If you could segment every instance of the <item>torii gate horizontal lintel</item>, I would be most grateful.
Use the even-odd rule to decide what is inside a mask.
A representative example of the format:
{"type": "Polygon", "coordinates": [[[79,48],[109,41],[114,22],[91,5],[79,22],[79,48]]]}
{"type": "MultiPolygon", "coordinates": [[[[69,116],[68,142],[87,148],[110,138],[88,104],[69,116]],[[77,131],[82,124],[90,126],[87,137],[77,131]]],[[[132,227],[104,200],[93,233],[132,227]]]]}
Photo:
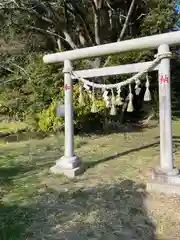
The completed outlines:
{"type": "Polygon", "coordinates": [[[43,58],[44,63],[49,63],[62,62],[66,60],[73,60],[89,58],[108,55],[116,54],[130,51],[148,49],[157,49],[160,45],[165,44],[166,44],[170,46],[175,45],[180,45],[180,31],[174,31],[176,32],[172,32],[161,34],[155,35],[132,39],[113,43],[106,44],[90,47],[61,52],[45,55],[43,58]]]}

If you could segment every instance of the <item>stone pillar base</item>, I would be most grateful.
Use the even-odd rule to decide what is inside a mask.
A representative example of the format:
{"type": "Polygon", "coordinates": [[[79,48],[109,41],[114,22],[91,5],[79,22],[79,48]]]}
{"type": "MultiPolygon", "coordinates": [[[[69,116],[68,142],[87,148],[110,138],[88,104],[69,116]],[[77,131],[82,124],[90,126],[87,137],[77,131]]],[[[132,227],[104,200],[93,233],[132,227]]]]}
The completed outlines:
{"type": "Polygon", "coordinates": [[[167,171],[167,172],[160,169],[154,170],[152,174],[152,178],[147,184],[147,191],[150,192],[155,192],[169,194],[176,194],[180,195],[180,177],[179,170],[174,168],[172,171],[167,171]]]}
{"type": "Polygon", "coordinates": [[[84,171],[84,165],[82,163],[76,156],[72,157],[73,158],[63,156],[58,160],[56,161],[56,165],[50,168],[51,173],[56,174],[56,175],[63,174],[69,178],[73,178],[83,173],[84,171]]]}

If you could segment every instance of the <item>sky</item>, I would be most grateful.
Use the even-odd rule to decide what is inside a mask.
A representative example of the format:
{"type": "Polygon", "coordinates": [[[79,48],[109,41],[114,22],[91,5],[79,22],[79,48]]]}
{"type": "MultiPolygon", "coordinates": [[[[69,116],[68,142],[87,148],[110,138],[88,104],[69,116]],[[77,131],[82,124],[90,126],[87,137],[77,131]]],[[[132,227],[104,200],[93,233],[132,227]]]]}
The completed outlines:
{"type": "MultiPolygon", "coordinates": [[[[180,0],[177,0],[176,9],[179,14],[180,12],[180,0]]],[[[178,26],[177,25],[177,29],[180,30],[178,26]]],[[[178,21],[179,23],[180,21],[180,20],[178,21]]]]}
{"type": "Polygon", "coordinates": [[[177,1],[176,8],[179,13],[180,11],[180,1],[178,0],[177,1]]]}

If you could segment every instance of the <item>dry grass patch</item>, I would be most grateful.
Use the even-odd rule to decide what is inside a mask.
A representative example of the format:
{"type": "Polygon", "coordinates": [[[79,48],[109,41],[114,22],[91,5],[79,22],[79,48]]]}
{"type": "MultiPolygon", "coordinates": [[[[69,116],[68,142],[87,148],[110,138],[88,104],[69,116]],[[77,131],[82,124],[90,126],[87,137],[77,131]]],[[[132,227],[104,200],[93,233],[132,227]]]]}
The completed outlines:
{"type": "MultiPolygon", "coordinates": [[[[76,137],[76,152],[86,164],[87,168],[86,172],[81,176],[74,180],[70,180],[63,176],[54,176],[49,173],[49,169],[63,153],[63,136],[53,136],[42,139],[32,139],[28,141],[11,143],[3,145],[0,150],[0,188],[1,192],[0,199],[0,239],[5,240],[22,240],[26,239],[40,240],[44,239],[59,240],[91,240],[100,239],[114,240],[118,239],[127,240],[135,239],[139,240],[170,239],[179,240],[180,218],[178,213],[180,209],[180,198],[176,196],[171,197],[160,195],[147,194],[145,188],[145,184],[148,178],[149,170],[159,164],[159,128],[148,128],[143,132],[120,133],[101,136],[96,135],[92,136],[76,137]]],[[[179,122],[173,122],[174,139],[174,153],[176,165],[180,167],[180,133],[179,122]]]]}

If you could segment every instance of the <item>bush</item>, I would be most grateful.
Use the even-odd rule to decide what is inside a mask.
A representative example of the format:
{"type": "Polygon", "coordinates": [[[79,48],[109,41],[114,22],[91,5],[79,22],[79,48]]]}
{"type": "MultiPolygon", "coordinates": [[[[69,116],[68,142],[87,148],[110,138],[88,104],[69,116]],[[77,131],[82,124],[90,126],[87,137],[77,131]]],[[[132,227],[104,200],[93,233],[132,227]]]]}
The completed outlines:
{"type": "MultiPolygon", "coordinates": [[[[77,132],[81,131],[86,132],[90,132],[96,130],[102,130],[104,122],[106,110],[105,106],[104,101],[98,98],[98,96],[97,95],[97,100],[95,102],[98,109],[98,113],[94,114],[95,113],[91,113],[91,109],[92,103],[87,93],[83,94],[85,104],[84,106],[80,105],[78,101],[79,95],[79,84],[74,84],[73,94],[74,116],[74,123],[75,131],[77,132]]],[[[58,127],[58,126],[63,124],[65,119],[56,117],[55,109],[58,98],[57,98],[52,101],[52,102],[48,108],[44,110],[39,114],[38,115],[38,124],[39,130],[43,131],[44,132],[55,131],[58,127]]],[[[64,94],[63,88],[61,88],[60,91],[59,98],[62,99],[64,94]]]]}
{"type": "MultiPolygon", "coordinates": [[[[65,119],[56,117],[55,112],[56,101],[64,98],[64,91],[63,87],[64,83],[63,76],[59,68],[63,66],[55,65],[45,65],[42,61],[42,56],[30,58],[28,63],[24,66],[24,71],[18,70],[13,74],[9,74],[8,81],[0,95],[0,115],[3,116],[5,115],[16,120],[26,121],[31,129],[46,132],[56,131],[59,125],[63,125],[65,119]]],[[[110,120],[131,120],[140,117],[141,110],[143,105],[143,96],[144,88],[140,97],[134,97],[134,103],[135,111],[131,114],[122,114],[123,117],[120,117],[120,112],[121,108],[118,108],[118,114],[115,116],[109,116],[109,109],[105,108],[104,103],[102,100],[102,94],[96,90],[96,104],[99,111],[95,114],[91,113],[91,109],[92,103],[87,93],[84,94],[85,106],[81,106],[78,102],[79,94],[79,84],[74,83],[73,99],[74,107],[74,124],[76,132],[82,131],[85,132],[89,132],[97,130],[104,130],[110,120]]],[[[129,62],[135,62],[141,59],[145,61],[152,57],[152,53],[145,51],[141,53],[132,52],[128,54],[122,54],[112,57],[108,65],[117,65],[129,62]]],[[[104,79],[102,80],[106,83],[113,83],[122,81],[128,78],[130,74],[116,77],[109,77],[108,82],[104,79]]],[[[82,61],[77,64],[77,68],[84,68],[88,63],[88,61],[82,61]]],[[[151,82],[151,90],[157,89],[157,78],[151,77],[156,80],[151,82]]],[[[124,90],[123,97],[127,97],[128,91],[128,86],[122,89],[124,90]]]]}
{"type": "Polygon", "coordinates": [[[36,57],[30,58],[28,64],[22,70],[16,69],[15,74],[9,74],[7,83],[4,85],[4,89],[2,89],[0,96],[0,103],[2,106],[0,110],[0,114],[4,115],[8,115],[9,117],[22,120],[31,119],[32,121],[36,121],[36,115],[40,112],[47,106],[51,103],[53,97],[57,95],[59,91],[59,86],[62,86],[63,82],[63,76],[59,72],[59,66],[53,65],[45,65],[42,60],[42,55],[36,57]]]}
{"type": "Polygon", "coordinates": [[[47,132],[55,131],[59,124],[61,124],[63,122],[62,119],[57,118],[55,114],[56,101],[54,100],[53,100],[48,109],[42,110],[43,111],[39,114],[38,115],[37,120],[38,118],[38,128],[40,131],[47,132]]]}

